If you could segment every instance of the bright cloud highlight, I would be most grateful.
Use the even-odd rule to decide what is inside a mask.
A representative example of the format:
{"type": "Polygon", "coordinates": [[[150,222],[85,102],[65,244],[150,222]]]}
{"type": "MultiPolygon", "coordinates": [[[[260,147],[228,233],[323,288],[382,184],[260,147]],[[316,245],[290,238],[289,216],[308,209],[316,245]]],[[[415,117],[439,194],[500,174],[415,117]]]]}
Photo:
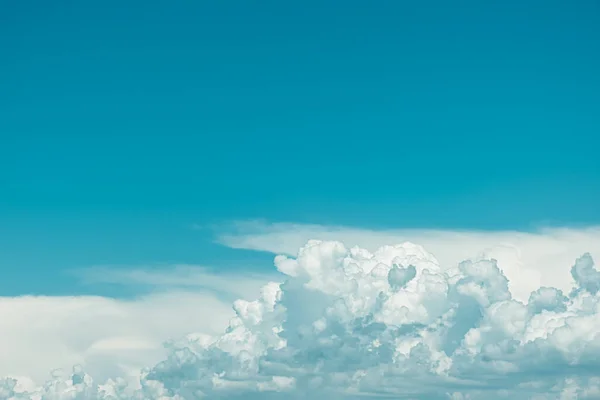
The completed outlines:
{"type": "Polygon", "coordinates": [[[275,260],[276,267],[287,277],[284,283],[269,283],[262,288],[259,298],[253,301],[239,300],[234,303],[235,316],[223,334],[190,335],[167,345],[168,354],[164,360],[142,371],[139,388],[117,378],[98,384],[79,367],[71,375],[57,376],[43,387],[24,393],[17,380],[6,379],[0,387],[0,399],[104,399],[297,398],[367,398],[373,396],[414,399],[583,399],[600,397],[600,377],[596,372],[600,366],[600,276],[589,254],[583,254],[572,263],[569,291],[551,287],[537,287],[523,302],[514,298],[507,278],[496,261],[481,256],[450,266],[442,266],[437,258],[417,245],[407,242],[370,251],[357,247],[346,248],[341,242],[312,240],[301,248],[296,257],[278,256],[275,260]]]}

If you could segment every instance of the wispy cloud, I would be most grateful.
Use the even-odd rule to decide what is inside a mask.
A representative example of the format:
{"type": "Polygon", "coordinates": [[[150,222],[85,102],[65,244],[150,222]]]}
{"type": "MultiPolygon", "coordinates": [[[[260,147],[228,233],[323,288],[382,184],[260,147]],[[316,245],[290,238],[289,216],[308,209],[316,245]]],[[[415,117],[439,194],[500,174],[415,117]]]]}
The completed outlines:
{"type": "Polygon", "coordinates": [[[283,279],[283,275],[279,273],[273,268],[272,273],[260,273],[244,270],[234,272],[230,269],[224,268],[218,269],[201,266],[182,264],[146,267],[134,266],[99,266],[74,270],[70,272],[79,277],[84,284],[107,284],[132,287],[145,287],[151,290],[158,291],[189,290],[209,292],[229,301],[241,298],[247,299],[255,297],[261,287],[265,282],[283,279]]]}
{"type": "Polygon", "coordinates": [[[230,303],[224,302],[207,293],[180,292],[172,291],[167,293],[153,294],[129,300],[123,300],[94,296],[52,297],[42,296],[0,297],[0,376],[27,376],[40,383],[50,378],[50,371],[56,368],[62,368],[69,371],[73,365],[80,364],[100,379],[118,376],[138,377],[140,369],[157,362],[167,355],[162,345],[165,340],[194,332],[214,334],[222,330],[233,315],[230,303]]]}
{"type": "Polygon", "coordinates": [[[70,369],[73,365],[80,364],[100,379],[117,376],[138,377],[142,368],[156,363],[166,356],[163,341],[179,338],[191,333],[216,334],[222,331],[234,314],[231,305],[235,299],[255,299],[264,283],[274,279],[282,279],[280,274],[260,274],[243,271],[236,273],[218,271],[213,268],[188,265],[156,265],[151,267],[135,266],[110,266],[86,268],[69,271],[87,284],[109,284],[123,286],[138,294],[126,300],[99,296],[38,296],[0,297],[0,376],[29,376],[39,383],[50,378],[49,372],[56,368],[70,369]]]}

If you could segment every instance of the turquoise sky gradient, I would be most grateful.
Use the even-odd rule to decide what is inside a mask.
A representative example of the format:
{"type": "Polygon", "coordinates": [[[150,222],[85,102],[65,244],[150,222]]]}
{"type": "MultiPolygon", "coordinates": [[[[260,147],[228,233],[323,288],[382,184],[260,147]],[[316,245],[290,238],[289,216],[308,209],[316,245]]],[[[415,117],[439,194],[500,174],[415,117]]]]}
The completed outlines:
{"type": "Polygon", "coordinates": [[[541,225],[590,225],[600,222],[600,73],[599,2],[530,1],[316,2],[214,2],[118,1],[84,2],[4,1],[0,17],[0,135],[0,266],[3,270],[0,293],[8,295],[33,292],[51,294],[85,290],[59,275],[61,270],[101,264],[133,265],[174,261],[222,266],[269,264],[271,256],[228,250],[212,244],[210,227],[230,220],[260,219],[380,227],[426,227],[480,229],[532,229],[541,225]]]}

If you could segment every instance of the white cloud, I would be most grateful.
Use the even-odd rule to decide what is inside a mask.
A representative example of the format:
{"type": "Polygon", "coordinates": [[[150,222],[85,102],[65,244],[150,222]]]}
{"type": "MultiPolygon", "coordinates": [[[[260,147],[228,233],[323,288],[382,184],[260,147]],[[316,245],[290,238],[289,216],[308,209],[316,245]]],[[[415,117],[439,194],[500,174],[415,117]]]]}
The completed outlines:
{"type": "Polygon", "coordinates": [[[165,339],[191,332],[216,333],[225,326],[232,315],[230,306],[211,295],[180,292],[171,294],[156,294],[129,301],[124,301],[100,297],[28,297],[0,298],[0,376],[13,375],[30,377],[39,382],[43,382],[50,377],[49,372],[55,368],[70,368],[77,364],[82,364],[101,379],[117,374],[130,373],[157,362],[166,355],[161,345],[165,339]]]}
{"type": "Polygon", "coordinates": [[[326,240],[338,240],[349,246],[357,245],[366,249],[373,251],[382,245],[399,243],[410,241],[422,245],[435,256],[443,268],[453,267],[463,260],[476,257],[496,259],[509,281],[511,291],[517,299],[526,300],[531,292],[541,286],[550,286],[565,289],[570,287],[572,279],[566,266],[583,253],[588,252],[595,256],[600,256],[600,227],[576,228],[544,228],[534,232],[502,231],[432,230],[418,229],[386,230],[373,230],[345,227],[282,223],[269,224],[255,221],[234,223],[229,232],[222,233],[218,239],[220,243],[233,248],[257,250],[278,254],[295,255],[298,249],[311,239],[326,240]]]}
{"type": "Polygon", "coordinates": [[[587,254],[579,258],[571,272],[578,289],[565,294],[556,289],[540,288],[527,304],[512,299],[506,278],[494,262],[485,260],[463,262],[455,268],[441,269],[434,257],[411,243],[383,247],[372,253],[360,248],[347,249],[342,243],[312,241],[293,259],[278,256],[276,264],[292,276],[284,285],[273,284],[266,286],[260,299],[253,302],[240,301],[235,304],[237,316],[227,331],[212,344],[182,343],[183,351],[157,367],[150,376],[185,398],[195,398],[184,389],[192,385],[209,397],[257,394],[277,381],[288,383],[276,389],[282,398],[293,395],[316,398],[381,395],[397,398],[501,398],[528,399],[585,398],[586,393],[597,393],[597,383],[591,371],[599,366],[600,346],[596,345],[600,332],[600,297],[596,288],[600,280],[587,254]]]}
{"type": "MultiPolygon", "coordinates": [[[[297,252],[288,247],[305,234],[332,235],[336,232],[326,227],[281,226],[263,227],[222,238],[229,246],[297,254],[297,257],[277,256],[276,267],[288,276],[285,284],[267,283],[256,301],[239,300],[234,303],[235,317],[219,335],[192,335],[170,343],[163,360],[141,373],[141,389],[128,388],[118,380],[99,385],[109,373],[76,370],[74,376],[58,377],[36,392],[48,399],[147,399],[152,400],[214,398],[275,399],[294,398],[335,399],[376,396],[413,399],[597,399],[600,383],[594,372],[600,368],[600,275],[587,252],[597,249],[597,230],[546,230],[535,234],[412,231],[439,248],[434,256],[413,243],[378,247],[398,238],[398,233],[338,229],[339,236],[351,245],[363,240],[367,249],[330,241],[311,241],[297,252]],[[553,257],[565,257],[579,251],[560,268],[561,280],[558,287],[540,287],[539,283],[549,281],[560,270],[553,257]],[[512,262],[506,256],[504,266],[481,257],[506,248],[512,249],[512,262]],[[487,248],[487,252],[462,263],[452,261],[469,250],[477,254],[487,248]],[[528,278],[538,273],[539,282],[528,282],[528,278]],[[535,262],[552,261],[548,268],[535,262]]],[[[63,349],[110,350],[120,363],[122,348],[151,352],[160,335],[166,338],[192,324],[198,322],[198,331],[219,329],[222,302],[209,302],[210,295],[182,302],[180,293],[166,301],[164,293],[150,296],[137,309],[128,303],[104,299],[102,307],[88,306],[97,300],[74,301],[54,318],[41,319],[43,331],[51,332],[63,349]],[[96,324],[86,332],[84,322],[96,324]],[[187,303],[189,311],[179,310],[187,303]]],[[[46,313],[38,310],[21,320],[16,302],[9,317],[33,333],[36,320],[46,313]]],[[[0,399],[34,399],[37,394],[15,395],[12,381],[5,380],[0,399]]],[[[48,350],[39,345],[26,356],[60,357],[61,350],[48,350]]],[[[138,282],[153,285],[161,279],[134,274],[138,282]]],[[[189,287],[173,277],[169,287],[189,287]]],[[[6,340],[18,340],[16,328],[6,340]]],[[[28,342],[43,339],[39,336],[22,339],[28,342]]],[[[225,284],[219,277],[214,283],[225,284]]]]}
{"type": "Polygon", "coordinates": [[[167,355],[162,342],[168,339],[181,337],[189,333],[198,332],[212,335],[222,331],[234,315],[231,305],[231,298],[253,298],[260,291],[260,287],[274,276],[253,274],[217,274],[206,268],[181,265],[163,269],[133,268],[92,268],[75,271],[87,283],[109,283],[123,285],[148,285],[151,293],[126,300],[95,296],[52,297],[42,296],[0,297],[0,376],[24,376],[41,383],[50,378],[50,371],[58,367],[69,372],[73,365],[80,364],[99,380],[117,376],[129,377],[138,376],[141,369],[158,362],[167,355]]]}
{"type": "Polygon", "coordinates": [[[232,300],[240,298],[253,298],[259,289],[266,281],[282,279],[284,275],[278,274],[276,270],[269,273],[259,273],[248,271],[242,271],[235,273],[230,270],[220,271],[216,269],[193,265],[177,264],[163,268],[118,266],[102,266],[76,270],[71,272],[82,279],[82,283],[93,284],[108,284],[126,286],[144,286],[151,290],[169,291],[178,290],[189,290],[209,292],[223,299],[232,300]]]}

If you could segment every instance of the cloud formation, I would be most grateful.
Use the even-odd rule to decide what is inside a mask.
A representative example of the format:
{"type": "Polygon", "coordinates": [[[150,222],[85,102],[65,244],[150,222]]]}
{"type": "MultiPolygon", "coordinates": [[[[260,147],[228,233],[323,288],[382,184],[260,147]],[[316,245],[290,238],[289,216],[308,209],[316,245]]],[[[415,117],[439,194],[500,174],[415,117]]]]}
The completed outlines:
{"type": "Polygon", "coordinates": [[[567,266],[583,253],[589,252],[596,257],[600,256],[600,227],[572,228],[544,228],[533,232],[415,229],[373,230],[340,226],[330,226],[284,223],[268,223],[257,221],[246,221],[235,223],[220,231],[219,242],[233,248],[265,251],[277,254],[296,255],[297,249],[311,239],[340,241],[349,246],[359,246],[373,252],[382,245],[391,245],[408,241],[420,244],[435,256],[439,261],[441,268],[449,268],[468,258],[476,257],[496,259],[509,280],[509,287],[514,298],[524,301],[528,299],[530,293],[541,286],[550,286],[565,290],[570,288],[571,278],[567,266]]]}
{"type": "Polygon", "coordinates": [[[167,355],[161,343],[167,338],[193,331],[216,333],[222,330],[233,315],[229,305],[207,293],[169,292],[148,295],[129,300],[122,300],[93,296],[54,297],[40,296],[26,296],[10,298],[0,298],[0,375],[26,376],[37,382],[44,382],[52,369],[61,368],[68,371],[73,365],[82,364],[99,380],[118,375],[128,379],[138,377],[140,369],[159,361],[167,355]]]}
{"type": "Polygon", "coordinates": [[[123,286],[127,291],[139,295],[120,299],[97,296],[38,296],[0,297],[0,377],[9,375],[20,377],[21,384],[30,387],[49,379],[51,369],[60,368],[68,372],[73,365],[80,364],[99,381],[118,376],[131,381],[138,379],[142,368],[155,364],[168,355],[163,343],[166,339],[194,332],[217,334],[226,328],[230,318],[235,315],[230,302],[238,298],[253,299],[267,280],[279,278],[273,274],[215,273],[214,269],[189,265],[172,266],[88,268],[70,272],[76,274],[84,283],[92,285],[103,284],[123,286]]]}
{"type": "Polygon", "coordinates": [[[70,375],[57,377],[32,393],[20,394],[15,380],[7,379],[0,385],[0,399],[161,399],[240,398],[249,399],[308,398],[320,399],[385,397],[415,399],[590,399],[600,397],[600,379],[595,372],[600,366],[600,276],[589,254],[583,254],[565,269],[571,274],[569,291],[551,287],[538,287],[523,301],[516,300],[511,293],[509,281],[495,260],[478,257],[450,266],[442,266],[437,258],[413,243],[381,247],[373,251],[357,247],[348,248],[339,242],[311,240],[294,257],[276,256],[275,265],[288,279],[283,283],[269,283],[262,288],[259,298],[253,301],[239,300],[234,303],[235,316],[224,333],[215,335],[191,335],[167,344],[167,358],[142,372],[139,389],[117,379],[99,385],[79,367],[70,375]]]}
{"type": "Polygon", "coordinates": [[[121,266],[101,266],[75,270],[71,272],[80,278],[83,284],[105,284],[130,287],[145,288],[150,291],[200,291],[209,293],[223,300],[232,301],[241,297],[245,299],[255,297],[258,290],[266,281],[280,279],[284,277],[275,271],[267,273],[253,273],[246,271],[239,271],[235,273],[228,270],[224,271],[219,271],[215,269],[201,266],[181,264],[160,268],[121,266]]]}

